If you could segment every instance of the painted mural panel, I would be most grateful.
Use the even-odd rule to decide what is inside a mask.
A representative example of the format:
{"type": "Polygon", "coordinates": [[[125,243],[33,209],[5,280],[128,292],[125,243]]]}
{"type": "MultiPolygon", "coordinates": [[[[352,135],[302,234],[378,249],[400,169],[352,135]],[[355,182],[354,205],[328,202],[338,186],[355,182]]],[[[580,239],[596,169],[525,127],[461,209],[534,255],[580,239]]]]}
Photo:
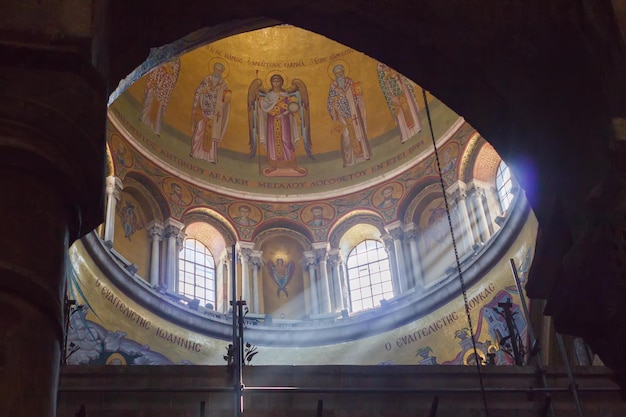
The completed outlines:
{"type": "Polygon", "coordinates": [[[304,289],[304,270],[301,263],[303,256],[303,249],[298,241],[289,236],[283,235],[277,232],[276,236],[269,237],[261,247],[263,253],[262,282],[263,312],[277,319],[302,319],[307,310],[306,299],[304,289]]]}
{"type": "Polygon", "coordinates": [[[134,264],[138,267],[137,274],[143,277],[148,277],[150,255],[149,251],[150,245],[150,241],[146,228],[149,222],[148,218],[142,206],[130,193],[122,192],[119,200],[116,206],[115,221],[114,247],[127,258],[128,261],[134,264]]]}
{"type": "MultiPolygon", "coordinates": [[[[198,179],[232,190],[280,195],[287,191],[325,192],[340,187],[349,187],[408,165],[412,156],[425,155],[430,147],[429,137],[424,129],[426,116],[419,87],[392,69],[350,48],[308,31],[287,25],[283,25],[229,37],[198,48],[158,67],[138,80],[111,105],[109,115],[111,123],[134,143],[143,147],[146,156],[172,165],[178,172],[176,176],[194,175],[198,179]]],[[[462,119],[438,100],[426,94],[438,139],[448,134],[462,119]]]]}

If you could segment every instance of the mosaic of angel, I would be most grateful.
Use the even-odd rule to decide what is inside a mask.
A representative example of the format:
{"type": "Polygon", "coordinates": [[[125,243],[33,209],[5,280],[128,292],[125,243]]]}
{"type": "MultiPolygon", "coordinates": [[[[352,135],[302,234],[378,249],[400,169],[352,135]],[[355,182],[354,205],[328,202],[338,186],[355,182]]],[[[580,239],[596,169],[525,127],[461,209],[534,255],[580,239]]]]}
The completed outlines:
{"type": "Polygon", "coordinates": [[[284,259],[277,257],[275,265],[271,260],[267,262],[268,268],[270,275],[277,285],[278,287],[276,293],[279,298],[281,293],[283,291],[288,298],[289,295],[286,287],[293,277],[295,269],[295,262],[292,260],[285,263],[284,259]]]}
{"type": "Polygon", "coordinates": [[[304,82],[298,79],[293,79],[289,87],[284,88],[285,80],[281,74],[273,74],[270,78],[270,88],[265,88],[262,81],[258,77],[250,84],[248,92],[249,134],[250,157],[254,157],[260,151],[259,143],[265,148],[267,156],[267,167],[262,170],[263,175],[270,177],[290,177],[303,176],[307,175],[307,170],[297,166],[295,148],[297,143],[301,141],[308,156],[313,160],[310,130],[310,118],[308,93],[304,82]]]}
{"type": "Polygon", "coordinates": [[[162,127],[162,119],[168,105],[169,99],[177,81],[180,70],[180,60],[177,58],[163,64],[156,68],[148,74],[141,113],[139,118],[145,124],[151,128],[154,133],[160,135],[162,127]]]}

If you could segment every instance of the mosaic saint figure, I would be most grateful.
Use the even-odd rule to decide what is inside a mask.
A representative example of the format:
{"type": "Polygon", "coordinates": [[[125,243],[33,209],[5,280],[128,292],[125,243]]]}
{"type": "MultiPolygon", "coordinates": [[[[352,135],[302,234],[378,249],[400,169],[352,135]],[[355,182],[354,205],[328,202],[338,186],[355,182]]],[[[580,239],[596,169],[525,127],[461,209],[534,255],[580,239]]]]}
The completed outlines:
{"type": "Polygon", "coordinates": [[[383,92],[392,115],[395,120],[400,132],[401,139],[401,143],[403,143],[416,134],[421,131],[422,127],[419,117],[419,110],[413,86],[408,79],[383,63],[378,63],[378,76],[380,85],[383,92]]]}
{"type": "Polygon", "coordinates": [[[213,72],[204,78],[196,90],[192,110],[192,125],[191,156],[213,163],[218,163],[218,147],[224,135],[228,124],[230,111],[230,101],[232,93],[223,77],[226,66],[220,62],[216,62],[213,66],[213,72]]]}
{"type": "Polygon", "coordinates": [[[268,177],[283,176],[290,177],[307,175],[307,170],[297,166],[295,145],[301,140],[309,157],[313,159],[311,146],[309,105],[308,94],[305,84],[300,79],[294,79],[288,88],[284,88],[285,80],[281,74],[273,74],[270,78],[270,88],[264,88],[260,79],[255,79],[250,85],[248,94],[250,158],[255,156],[258,151],[258,142],[264,147],[267,153],[267,160],[268,168],[263,169],[262,173],[268,177]]]}
{"type": "Polygon", "coordinates": [[[126,199],[125,204],[119,205],[117,207],[118,214],[122,220],[122,224],[124,231],[124,237],[131,241],[131,236],[136,232],[144,228],[144,223],[142,219],[136,211],[135,205],[130,201],[126,199]]]}
{"type": "Polygon", "coordinates": [[[387,209],[394,207],[398,204],[399,198],[393,196],[394,190],[394,186],[386,186],[381,192],[383,199],[381,202],[377,204],[377,208],[382,210],[387,209]]]}
{"type": "Polygon", "coordinates": [[[440,205],[440,206],[430,209],[430,214],[427,221],[427,229],[423,232],[427,250],[429,250],[434,246],[439,245],[444,242],[449,233],[449,226],[446,220],[447,213],[445,208],[440,205]]]}
{"type": "Polygon", "coordinates": [[[258,221],[250,217],[251,209],[248,205],[241,205],[238,209],[240,215],[232,219],[242,226],[252,226],[257,225],[258,221]]]}
{"type": "Polygon", "coordinates": [[[340,145],[344,168],[371,159],[371,151],[367,135],[367,128],[365,106],[360,82],[355,81],[345,75],[345,67],[341,63],[333,66],[332,72],[335,78],[330,85],[327,106],[330,116],[334,123],[332,132],[340,135],[340,145]]]}
{"type": "Polygon", "coordinates": [[[312,217],[312,220],[308,221],[308,225],[312,227],[322,227],[327,225],[330,221],[330,219],[324,217],[324,210],[322,206],[315,206],[310,209],[312,217]]]}
{"type": "Polygon", "coordinates": [[[277,258],[275,265],[271,260],[267,263],[270,274],[273,280],[274,280],[278,287],[276,294],[278,298],[283,291],[288,298],[289,295],[286,286],[291,280],[293,276],[295,269],[295,264],[293,260],[286,263],[283,258],[277,258]]]}
{"type": "Polygon", "coordinates": [[[144,96],[140,119],[143,123],[150,127],[155,134],[160,135],[162,127],[162,118],[167,108],[170,96],[175,86],[180,70],[180,60],[176,58],[161,65],[150,72],[147,77],[147,84],[144,92],[144,96]]]}

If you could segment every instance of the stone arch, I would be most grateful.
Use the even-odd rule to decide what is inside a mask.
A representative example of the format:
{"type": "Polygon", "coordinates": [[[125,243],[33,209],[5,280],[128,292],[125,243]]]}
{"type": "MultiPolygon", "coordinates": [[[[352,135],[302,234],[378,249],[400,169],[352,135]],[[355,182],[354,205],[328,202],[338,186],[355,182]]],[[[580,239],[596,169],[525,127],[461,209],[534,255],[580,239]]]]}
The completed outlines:
{"type": "MultiPolygon", "coordinates": [[[[236,233],[231,226],[222,216],[210,209],[202,207],[197,207],[185,213],[182,218],[182,221],[186,226],[198,222],[208,224],[217,231],[224,241],[224,246],[232,246],[236,241],[236,233]]],[[[218,257],[221,251],[216,254],[218,257]]]]}
{"type": "Polygon", "coordinates": [[[148,201],[153,213],[153,219],[161,221],[172,216],[171,214],[169,205],[162,194],[159,188],[155,185],[151,179],[134,171],[128,173],[123,179],[125,190],[129,184],[136,184],[139,189],[142,189],[142,194],[148,201]]]}
{"type": "Polygon", "coordinates": [[[338,221],[331,231],[329,241],[331,249],[338,249],[342,250],[342,255],[347,256],[346,248],[341,248],[341,240],[350,229],[357,225],[362,224],[370,225],[377,229],[381,235],[385,234],[385,224],[380,215],[372,211],[366,210],[361,210],[349,213],[338,220],[338,221]]]}
{"type": "Polygon", "coordinates": [[[268,233],[273,230],[282,229],[291,231],[306,238],[309,242],[313,242],[314,238],[310,229],[309,229],[301,223],[291,220],[282,218],[278,219],[272,219],[265,222],[255,230],[252,235],[252,240],[256,242],[260,239],[262,240],[266,238],[268,233]]]}
{"type": "Polygon", "coordinates": [[[309,236],[298,231],[293,230],[288,228],[282,227],[277,226],[270,229],[263,230],[256,234],[254,240],[255,248],[261,248],[264,243],[273,236],[273,234],[277,233],[288,236],[293,239],[297,241],[305,250],[313,250],[312,241],[309,236]]]}

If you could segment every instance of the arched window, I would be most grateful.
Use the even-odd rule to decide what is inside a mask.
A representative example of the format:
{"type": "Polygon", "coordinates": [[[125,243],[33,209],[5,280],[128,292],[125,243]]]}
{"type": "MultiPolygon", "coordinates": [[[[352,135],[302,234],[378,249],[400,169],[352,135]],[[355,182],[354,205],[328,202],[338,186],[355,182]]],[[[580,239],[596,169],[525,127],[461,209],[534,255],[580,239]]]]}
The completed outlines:
{"type": "Polygon", "coordinates": [[[393,297],[393,291],[390,267],[388,257],[384,247],[378,240],[365,240],[356,246],[350,253],[348,257],[347,264],[348,281],[350,295],[351,309],[354,312],[373,308],[380,305],[381,299],[388,299],[393,297]]]}
{"type": "Polygon", "coordinates": [[[504,213],[507,210],[513,198],[513,194],[511,192],[512,186],[512,182],[509,168],[502,160],[497,168],[496,177],[496,187],[501,208],[504,213]]]}
{"type": "Polygon", "coordinates": [[[184,243],[184,247],[179,256],[178,292],[187,297],[200,300],[200,305],[205,305],[208,303],[215,304],[216,293],[215,264],[213,256],[204,244],[195,239],[186,239],[184,243]]]}

